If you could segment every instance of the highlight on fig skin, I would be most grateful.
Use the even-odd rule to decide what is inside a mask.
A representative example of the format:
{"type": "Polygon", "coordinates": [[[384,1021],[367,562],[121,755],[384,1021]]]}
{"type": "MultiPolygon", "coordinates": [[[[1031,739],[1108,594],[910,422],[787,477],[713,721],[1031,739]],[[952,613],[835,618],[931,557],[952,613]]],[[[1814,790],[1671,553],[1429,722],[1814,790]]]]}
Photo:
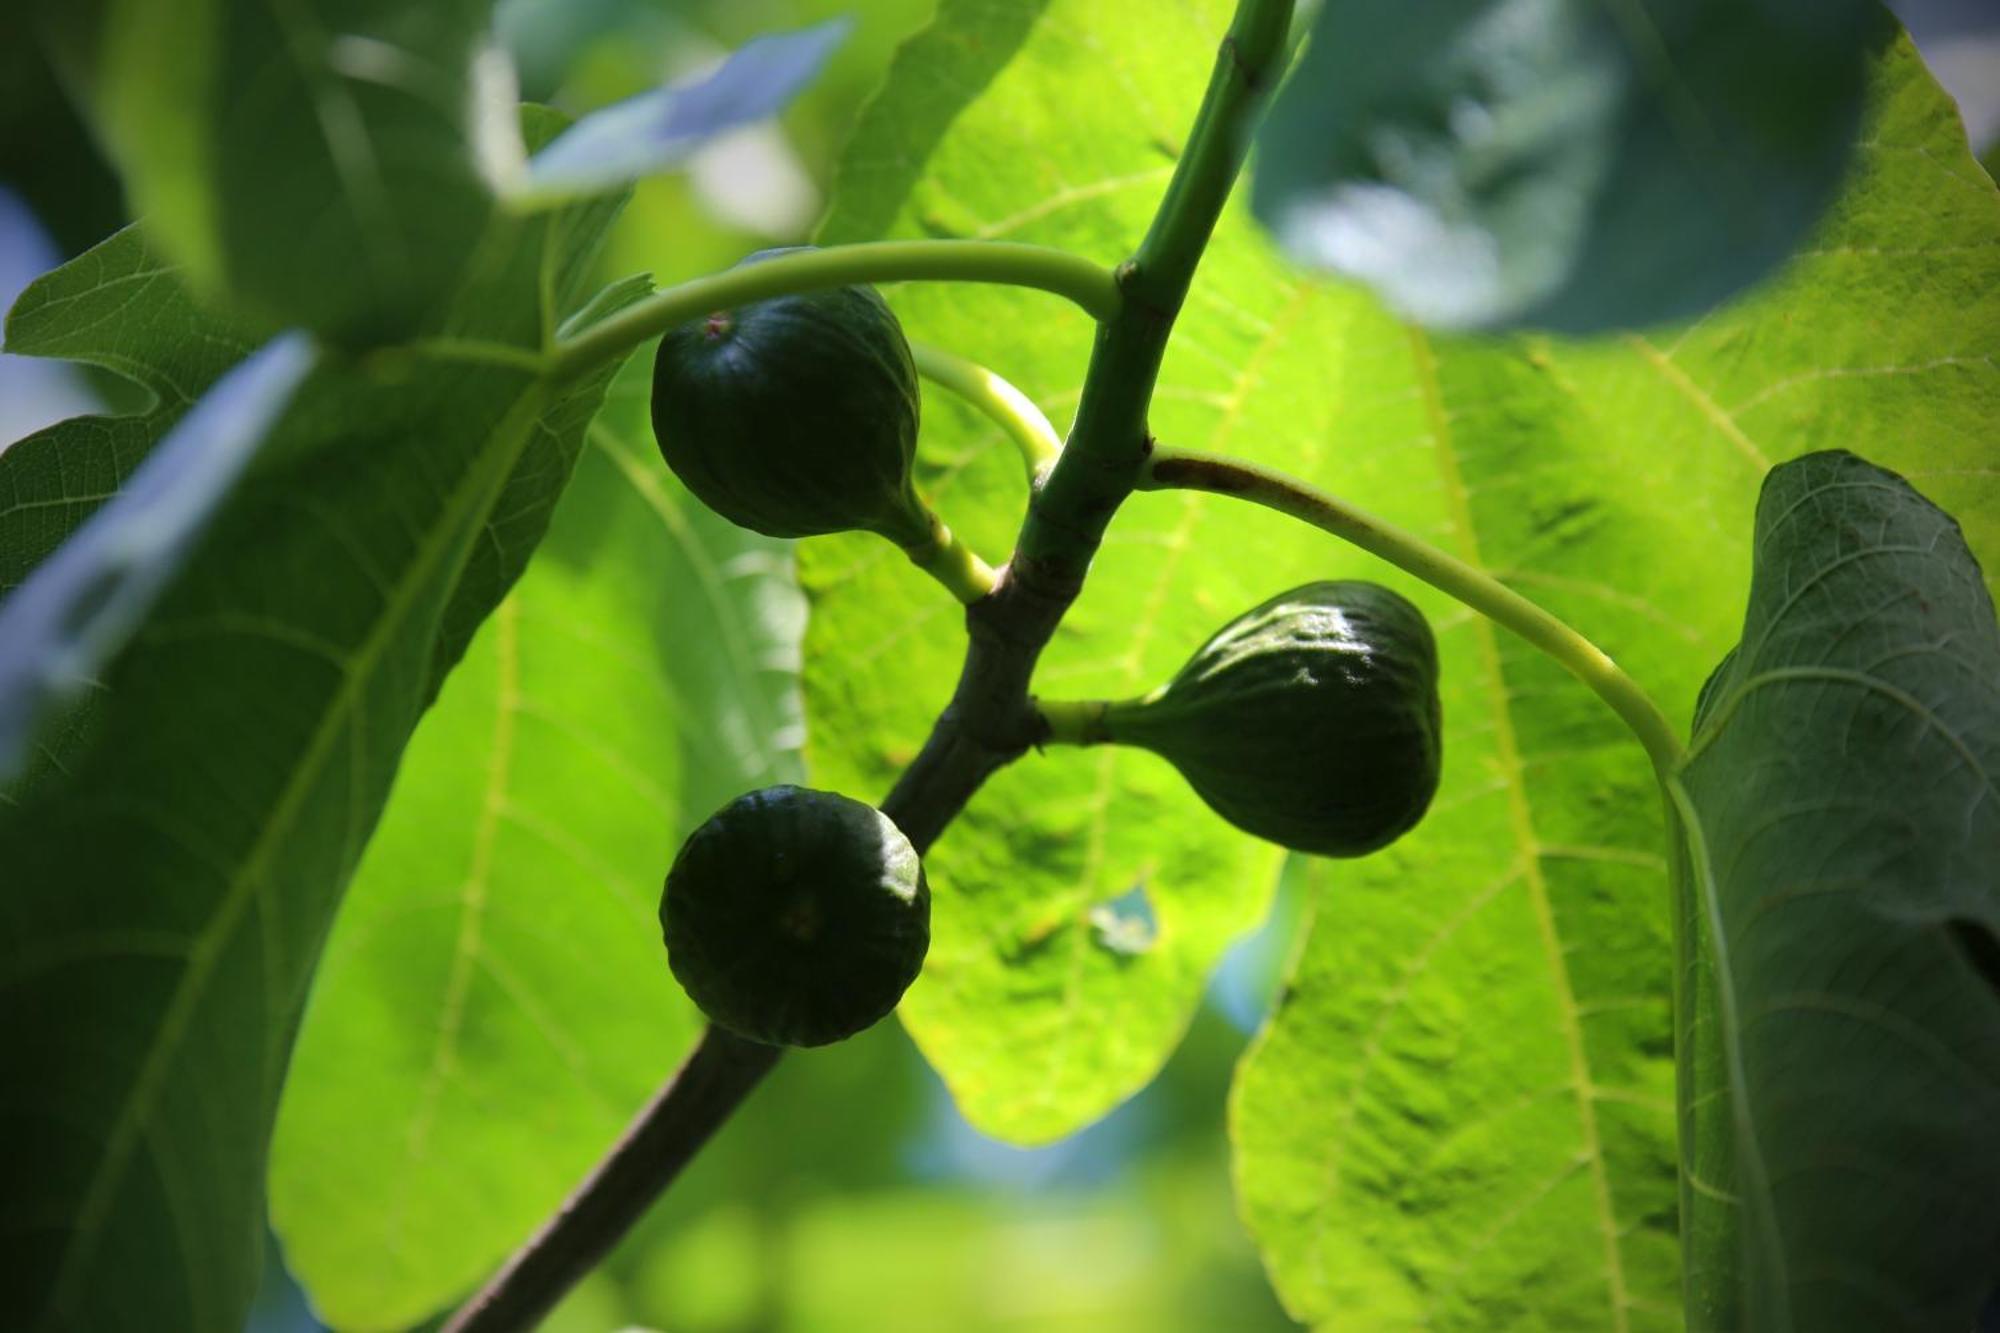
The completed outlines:
{"type": "Polygon", "coordinates": [[[1301,853],[1354,858],[1382,848],[1414,827],[1430,805],[1441,776],[1442,742],[1436,639],[1418,608],[1385,586],[1360,581],[1322,581],[1287,590],[1232,620],[1205,643],[1166,685],[1140,698],[1091,704],[1059,703],[1042,705],[1063,740],[1140,746],[1168,759],[1215,812],[1245,831],[1301,853]]]}

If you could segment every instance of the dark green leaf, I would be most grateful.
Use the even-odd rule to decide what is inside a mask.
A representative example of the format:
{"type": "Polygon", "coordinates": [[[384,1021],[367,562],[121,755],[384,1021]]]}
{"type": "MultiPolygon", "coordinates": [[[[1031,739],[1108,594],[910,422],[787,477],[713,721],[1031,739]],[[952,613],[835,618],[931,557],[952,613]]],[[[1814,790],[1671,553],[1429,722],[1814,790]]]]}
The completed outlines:
{"type": "MultiPolygon", "coordinates": [[[[0,458],[0,597],[7,597],[111,496],[156,443],[214,381],[255,346],[250,332],[198,306],[174,271],[137,228],[128,228],[28,286],[8,314],[6,347],[10,353],[89,362],[130,378],[151,402],[133,417],[87,416],[60,422],[15,443],[0,458]]],[[[33,782],[37,770],[58,766],[88,725],[85,706],[39,737],[26,781],[33,782]]]]}
{"type": "Polygon", "coordinates": [[[1260,134],[1254,198],[1257,213],[1296,261],[1365,280],[1408,317],[1445,328],[1537,326],[1575,334],[1695,316],[1772,272],[1795,249],[1835,196],[1862,113],[1865,51],[1881,30],[1873,0],[1620,0],[1457,0],[1413,6],[1398,0],[1342,0],[1322,7],[1308,48],[1260,134]]]}
{"type": "Polygon", "coordinates": [[[494,202],[481,166],[481,138],[512,144],[512,99],[484,95],[474,67],[491,0],[290,0],[106,0],[100,25],[94,101],[135,212],[143,216],[203,288],[220,290],[272,325],[300,325],[345,344],[394,341],[433,324],[461,280],[503,256],[479,246],[494,202]]]}
{"type": "Polygon", "coordinates": [[[127,479],[118,493],[0,604],[0,783],[16,777],[43,711],[89,688],[100,668],[121,648],[249,463],[313,362],[314,352],[303,334],[292,333],[271,342],[219,379],[127,479]]]}
{"type": "MultiPolygon", "coordinates": [[[[22,1327],[101,1330],[238,1327],[257,1272],[264,1154],[290,1041],[321,942],[419,712],[539,538],[606,377],[564,387],[545,380],[536,346],[566,305],[613,204],[528,222],[497,216],[476,248],[485,257],[444,321],[465,336],[429,338],[358,361],[323,360],[126,651],[111,665],[87,727],[0,810],[0,1005],[11,1018],[0,1033],[0,1173],[8,1182],[8,1237],[0,1279],[22,1327]]],[[[180,302],[173,278],[128,239],[49,278],[37,345],[53,353],[103,360],[182,403],[199,391],[176,378],[215,330],[180,302]]],[[[51,546],[134,466],[160,413],[136,423],[55,427],[20,466],[35,498],[13,502],[0,529],[9,559],[51,546]],[[108,442],[71,469],[63,444],[108,442]]]]}
{"type": "Polygon", "coordinates": [[[1751,590],[1741,640],[1706,692],[1674,797],[1689,839],[1681,880],[1683,949],[1702,951],[1683,1019],[1682,1119],[1690,1326],[1699,1329],[1829,1333],[1968,1328],[2000,1280],[2000,811],[2000,621],[1958,524],[1895,475],[1845,453],[1820,453],[1773,469],[1758,504],[1751,590]]]}
{"type": "Polygon", "coordinates": [[[27,207],[54,238],[60,259],[80,252],[112,232],[125,220],[119,184],[52,64],[48,46],[36,33],[34,5],[18,3],[0,7],[0,182],[27,207]]]}

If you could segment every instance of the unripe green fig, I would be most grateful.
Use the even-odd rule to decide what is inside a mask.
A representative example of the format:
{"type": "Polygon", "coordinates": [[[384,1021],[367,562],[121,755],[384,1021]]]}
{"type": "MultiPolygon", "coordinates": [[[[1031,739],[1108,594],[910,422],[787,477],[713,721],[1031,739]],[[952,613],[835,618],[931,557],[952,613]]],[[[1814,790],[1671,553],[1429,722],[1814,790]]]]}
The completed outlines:
{"type": "Polygon", "coordinates": [[[929,890],[918,853],[891,820],[869,805],[833,793],[783,785],[753,791],[726,805],[687,838],[666,879],[660,914],[670,967],[684,990],[712,1021],[750,1040],[782,1046],[817,1046],[845,1039],[889,1013],[921,969],[929,941],[929,890]]]}
{"type": "Polygon", "coordinates": [[[658,447],[671,470],[708,507],[741,526],[775,537],[793,538],[850,530],[876,531],[908,550],[932,541],[934,522],[913,488],[912,472],[919,422],[919,384],[909,345],[893,312],[872,287],[848,286],[784,296],[716,312],[666,331],[656,352],[651,407],[658,447]]]}
{"type": "Polygon", "coordinates": [[[1106,705],[1097,738],[1151,749],[1171,762],[1214,810],[1242,830],[1294,850],[1334,857],[1356,857],[1383,847],[1416,825],[1436,792],[1442,764],[1436,640],[1419,609],[1382,585],[1358,581],[1321,581],[1284,592],[1235,619],[1203,645],[1167,685],[1144,698],[1106,705]]]}

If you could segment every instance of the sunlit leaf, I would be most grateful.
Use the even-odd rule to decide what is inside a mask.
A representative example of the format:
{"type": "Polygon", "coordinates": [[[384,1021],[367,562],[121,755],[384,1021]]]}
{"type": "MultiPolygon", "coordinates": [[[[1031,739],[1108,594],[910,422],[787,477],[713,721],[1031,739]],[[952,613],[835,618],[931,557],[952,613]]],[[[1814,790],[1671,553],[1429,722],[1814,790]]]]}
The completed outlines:
{"type": "MultiPolygon", "coordinates": [[[[1670,1055],[1671,940],[1663,858],[1669,844],[1645,761],[1600,706],[1528,649],[1482,628],[1480,653],[1446,669],[1463,691],[1446,702],[1447,781],[1431,819],[1389,855],[1334,876],[1284,1002],[1240,1079],[1233,1118],[1244,1203],[1289,1305],[1313,1322],[1476,1330],[1520,1326],[1679,1330],[1670,1055]]],[[[1428,416],[1417,433],[1457,496],[1457,520],[1435,532],[1592,633],[1684,723],[1706,672],[1738,635],[1754,498],[1770,465],[1841,440],[1896,466],[1962,519],[1972,546],[2000,567],[2000,493],[1989,430],[2000,383],[1990,352],[2000,334],[2000,198],[1972,166],[1953,110],[1905,46],[1881,65],[1858,181],[1773,291],[1670,336],[1590,344],[1404,342],[1428,416]]],[[[1371,379],[1382,393],[1413,382],[1404,374],[1371,379]]]]}
{"type": "MultiPolygon", "coordinates": [[[[1162,759],[1107,749],[1028,758],[990,783],[926,858],[934,896],[932,951],[900,1013],[975,1125],[1004,1137],[1035,1142],[1073,1131],[1145,1084],[1175,1045],[1227,941],[1261,917],[1282,860],[1277,849],[1245,840],[1209,814],[1162,759]],[[1102,922],[1151,919],[1147,936],[1102,922]]],[[[947,3],[936,26],[905,49],[849,149],[822,242],[930,234],[1050,242],[1114,264],[1144,229],[1212,60],[1222,5],[1143,11],[1147,40],[1122,60],[1096,38],[1140,17],[1140,7],[1098,1],[1047,6],[947,3]],[[1102,66],[1106,79],[1079,91],[1075,71],[1102,66]]],[[[808,767],[815,784],[879,801],[948,696],[965,643],[959,608],[888,543],[859,537],[804,542],[801,569],[814,609],[808,636],[808,767]]],[[[1240,559],[1197,561],[1195,506],[1168,499],[1120,520],[1036,682],[1043,693],[1122,697],[1163,682],[1215,628],[1309,570],[1322,542],[1220,514],[1198,537],[1227,543],[1240,559]]],[[[886,293],[912,337],[989,364],[1065,426],[1073,411],[1092,335],[1088,318],[1051,299],[995,289],[903,286],[886,293]]],[[[954,400],[926,391],[918,478],[949,524],[994,560],[1010,548],[1027,494],[1018,455],[1004,433],[954,400]]],[[[1204,355],[1155,420],[1185,443],[1227,448],[1275,431],[1302,405],[1259,392],[1263,363],[1204,355]]],[[[1256,347],[1260,317],[1246,314],[1224,334],[1256,347]]],[[[1262,289],[1239,294],[1246,312],[1266,304],[1262,289]]]]}
{"type": "Polygon", "coordinates": [[[323,1316],[345,1328],[405,1327],[489,1271],[560,1202],[682,1054],[699,1020],[667,971],[655,910],[662,878],[681,837],[718,806],[749,788],[798,777],[795,663],[803,617],[784,544],[741,531],[691,501],[659,462],[646,420],[650,358],[635,357],[589,435],[577,475],[534,562],[476,639],[416,737],[330,942],[292,1069],[273,1152],[273,1215],[288,1254],[323,1316]]]}
{"type": "MultiPolygon", "coordinates": [[[[1676,1328],[1680,1317],[1665,829],[1647,761],[1603,706],[1546,659],[1370,559],[1219,498],[1142,494],[1123,511],[1034,684],[1046,696],[1115,696],[1156,685],[1219,623],[1285,586],[1319,577],[1376,577],[1417,599],[1439,631],[1445,723],[1445,783],[1423,827],[1385,854],[1330,868],[1311,939],[1235,1099],[1239,1188],[1281,1294],[1299,1317],[1336,1326],[1676,1328]]],[[[2000,386],[1991,350],[2000,335],[2000,200],[1968,156],[1953,113],[1905,45],[1883,60],[1858,183],[1796,264],[1759,299],[1676,333],[1591,343],[1446,341],[1408,330],[1366,297],[1297,276],[1234,208],[1205,258],[1166,364],[1150,425],[1163,442],[1242,455],[1306,476],[1483,565],[1585,629],[1684,719],[1702,678],[1732,636],[1756,486],[1770,464],[1838,438],[1861,440],[1964,518],[1974,549],[2000,550],[2000,501],[1988,426],[2000,386]]],[[[1260,914],[1276,857],[1227,831],[1147,755],[1054,751],[1025,757],[978,797],[932,852],[935,947],[903,1018],[976,1124],[1014,1138],[1046,1138],[1100,1114],[1158,1067],[1226,939],[1260,914]],[[1100,948],[1090,915],[1142,881],[1160,933],[1150,954],[1100,948]]],[[[824,240],[938,233],[1044,241],[1115,263],[1135,245],[1165,181],[1229,7],[1219,2],[1160,11],[1111,0],[968,3],[907,50],[851,150],[824,240]]],[[[957,615],[879,543],[831,539],[802,548],[815,613],[808,644],[809,762],[815,779],[878,799],[946,696],[963,643],[957,615]]],[[[1061,425],[1072,415],[1090,333],[1084,321],[1040,298],[984,289],[890,291],[911,335],[974,356],[1016,381],[1061,425]]],[[[1025,496],[1018,465],[998,431],[941,399],[926,400],[923,479],[949,520],[992,558],[1009,548],[1025,496]]]]}

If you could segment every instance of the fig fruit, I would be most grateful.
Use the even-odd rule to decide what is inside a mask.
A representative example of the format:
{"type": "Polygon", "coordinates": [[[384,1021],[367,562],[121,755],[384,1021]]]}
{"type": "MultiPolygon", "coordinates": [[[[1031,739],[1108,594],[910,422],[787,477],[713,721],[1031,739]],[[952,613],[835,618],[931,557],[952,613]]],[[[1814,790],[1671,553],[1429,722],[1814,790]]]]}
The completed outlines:
{"type": "Polygon", "coordinates": [[[933,519],[913,488],[912,472],[919,422],[919,383],[909,346],[894,313],[872,287],[848,286],[789,295],[716,312],[666,331],[656,353],[650,409],[658,447],[670,468],[701,502],[738,525],[775,537],[793,538],[850,530],[875,531],[909,550],[933,541],[933,519]]]}
{"type": "Polygon", "coordinates": [[[1143,698],[1105,705],[1097,738],[1142,747],[1166,757],[1216,812],[1242,830],[1297,851],[1336,857],[1357,857],[1385,846],[1417,824],[1437,789],[1442,764],[1436,640],[1419,609],[1380,584],[1324,580],[1288,590],[1235,619],[1205,643],[1167,685],[1143,698]]]}
{"type": "Polygon", "coordinates": [[[666,879],[660,913],[670,967],[682,987],[712,1021],[748,1039],[774,1045],[817,1046],[848,1038],[889,1013],[921,969],[929,941],[929,892],[919,856],[894,823],[873,807],[837,794],[784,785],[753,791],[722,808],[685,840],[666,879]]]}

